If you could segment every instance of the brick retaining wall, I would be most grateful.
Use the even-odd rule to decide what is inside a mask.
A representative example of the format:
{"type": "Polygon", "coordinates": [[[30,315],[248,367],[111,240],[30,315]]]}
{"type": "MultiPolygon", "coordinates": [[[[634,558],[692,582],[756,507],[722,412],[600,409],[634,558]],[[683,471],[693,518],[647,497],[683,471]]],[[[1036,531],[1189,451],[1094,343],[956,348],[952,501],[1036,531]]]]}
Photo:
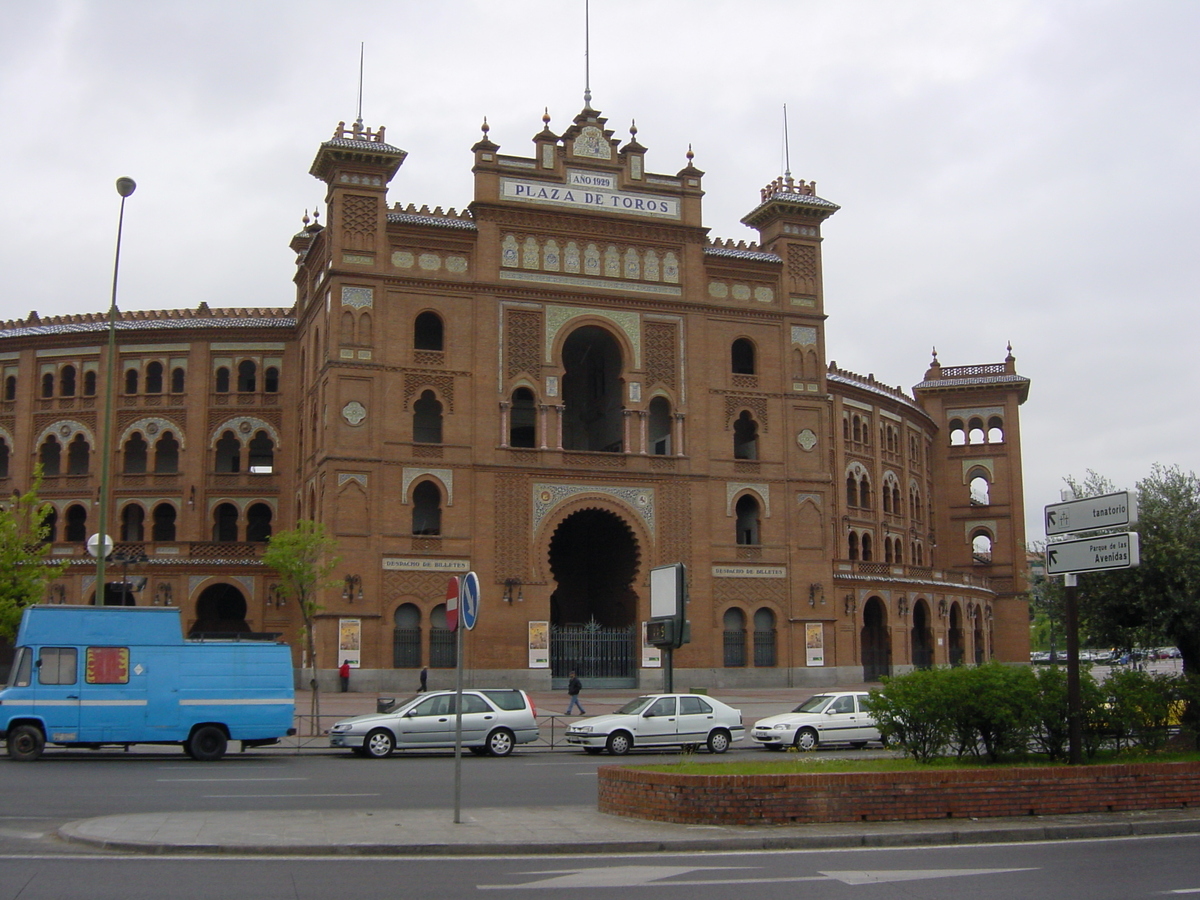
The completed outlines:
{"type": "Polygon", "coordinates": [[[706,775],[645,771],[619,766],[600,767],[598,774],[599,811],[612,814],[673,823],[729,825],[776,824],[1068,814],[1200,806],[1200,762],[1017,768],[998,767],[980,769],[869,773],[814,774],[706,775]]]}

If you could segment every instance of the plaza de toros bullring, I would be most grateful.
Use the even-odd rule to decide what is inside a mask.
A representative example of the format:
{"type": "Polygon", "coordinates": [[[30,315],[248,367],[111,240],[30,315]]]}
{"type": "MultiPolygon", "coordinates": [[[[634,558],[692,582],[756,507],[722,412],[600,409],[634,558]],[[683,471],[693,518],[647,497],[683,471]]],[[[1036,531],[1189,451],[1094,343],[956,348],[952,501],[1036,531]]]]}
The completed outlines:
{"type": "Polygon", "coordinates": [[[822,292],[822,229],[839,208],[802,179],[778,178],[745,203],[753,241],[710,238],[702,221],[703,173],[683,147],[669,151],[684,165],[673,174],[652,174],[634,128],[619,138],[589,104],[559,134],[546,115],[523,156],[504,153],[486,128],[471,148],[475,195],[461,212],[387,201],[421,191],[398,174],[407,155],[379,130],[340,124],[317,149],[310,173],[326,185],[324,208],[289,239],[297,263],[292,309],[209,308],[122,312],[116,323],[110,524],[100,529],[98,497],[108,359],[109,317],[36,314],[0,325],[0,487],[23,492],[42,463],[41,496],[53,505],[52,556],[70,563],[45,602],[96,603],[96,566],[85,541],[102,529],[117,539],[99,602],[178,606],[192,634],[283,633],[301,665],[300,614],[259,558],[271,534],[312,518],[337,542],[336,586],[323,589],[315,632],[323,680],[349,658],[356,689],[414,690],[422,666],[445,685],[457,651],[445,621],[447,576],[477,572],[482,589],[481,615],[463,650],[468,683],[549,689],[575,668],[590,686],[660,688],[660,651],[643,644],[652,566],[686,564],[691,642],[674,653],[675,683],[710,687],[816,685],[860,681],[931,664],[1029,660],[1019,416],[1030,386],[1013,359],[943,367],[935,356],[911,392],[841,369],[827,359],[826,316],[840,320],[822,292]]]}

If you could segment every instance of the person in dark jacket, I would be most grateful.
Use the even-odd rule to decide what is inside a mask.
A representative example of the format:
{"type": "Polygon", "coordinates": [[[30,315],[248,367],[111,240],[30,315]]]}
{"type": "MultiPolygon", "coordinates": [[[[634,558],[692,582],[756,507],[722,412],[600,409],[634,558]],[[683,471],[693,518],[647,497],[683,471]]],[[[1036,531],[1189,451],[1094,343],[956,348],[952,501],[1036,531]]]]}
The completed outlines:
{"type": "Polygon", "coordinates": [[[579,701],[579,696],[582,686],[575,672],[571,671],[569,677],[568,686],[569,704],[565,715],[571,715],[574,708],[578,709],[580,715],[587,715],[579,701]]]}

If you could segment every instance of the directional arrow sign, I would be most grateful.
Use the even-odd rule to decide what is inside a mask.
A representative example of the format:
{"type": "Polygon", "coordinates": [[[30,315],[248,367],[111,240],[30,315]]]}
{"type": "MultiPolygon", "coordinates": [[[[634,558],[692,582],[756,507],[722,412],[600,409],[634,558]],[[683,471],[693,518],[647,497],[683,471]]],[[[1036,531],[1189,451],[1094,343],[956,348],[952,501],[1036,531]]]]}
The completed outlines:
{"type": "Polygon", "coordinates": [[[1046,574],[1060,574],[1099,571],[1137,566],[1140,562],[1138,533],[1126,532],[1076,540],[1064,541],[1046,545],[1046,574]]]}
{"type": "Polygon", "coordinates": [[[1091,531],[1103,529],[1124,527],[1138,523],[1138,508],[1136,496],[1126,490],[1106,495],[1084,498],[1045,506],[1045,528],[1047,536],[1091,531]]]}

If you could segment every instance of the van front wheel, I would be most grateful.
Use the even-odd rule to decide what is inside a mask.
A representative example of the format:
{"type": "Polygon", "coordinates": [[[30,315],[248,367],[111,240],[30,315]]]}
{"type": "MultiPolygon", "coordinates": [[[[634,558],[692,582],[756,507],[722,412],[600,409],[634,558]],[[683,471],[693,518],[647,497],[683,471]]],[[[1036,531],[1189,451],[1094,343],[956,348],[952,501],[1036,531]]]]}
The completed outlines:
{"type": "Polygon", "coordinates": [[[222,758],[226,751],[227,745],[227,739],[223,731],[216,726],[208,725],[196,729],[189,739],[186,748],[189,756],[198,761],[216,761],[222,758]]]}
{"type": "Polygon", "coordinates": [[[33,761],[39,758],[43,751],[45,742],[42,733],[36,726],[28,725],[20,725],[10,730],[7,736],[8,755],[15,761],[33,761]]]}

